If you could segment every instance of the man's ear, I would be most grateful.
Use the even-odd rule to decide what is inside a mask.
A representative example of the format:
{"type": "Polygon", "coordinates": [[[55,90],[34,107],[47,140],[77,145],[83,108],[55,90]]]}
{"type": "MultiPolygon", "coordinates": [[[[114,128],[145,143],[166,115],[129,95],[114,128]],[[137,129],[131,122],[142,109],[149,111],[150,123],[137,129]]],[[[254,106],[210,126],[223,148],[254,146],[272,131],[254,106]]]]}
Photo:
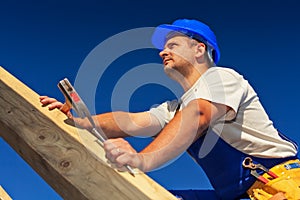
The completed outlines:
{"type": "Polygon", "coordinates": [[[204,55],[206,47],[207,46],[203,43],[199,42],[197,45],[196,52],[197,50],[196,55],[198,58],[204,55]]]}

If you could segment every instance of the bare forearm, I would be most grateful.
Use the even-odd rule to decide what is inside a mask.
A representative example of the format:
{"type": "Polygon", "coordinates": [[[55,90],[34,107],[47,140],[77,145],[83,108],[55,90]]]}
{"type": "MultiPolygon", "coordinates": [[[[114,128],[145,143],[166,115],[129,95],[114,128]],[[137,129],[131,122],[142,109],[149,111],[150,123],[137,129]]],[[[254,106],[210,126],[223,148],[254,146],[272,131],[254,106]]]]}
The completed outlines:
{"type": "MultiPolygon", "coordinates": [[[[136,113],[120,112],[112,112],[110,113],[106,113],[93,116],[93,118],[97,126],[106,134],[108,138],[114,138],[132,136],[152,136],[157,134],[161,129],[158,121],[152,116],[147,112],[136,113]]],[[[78,119],[78,118],[74,121],[84,128],[89,129],[91,128],[91,124],[89,123],[87,119],[78,119]]]]}
{"type": "Polygon", "coordinates": [[[142,170],[146,171],[150,171],[175,158],[184,152],[192,143],[197,136],[198,133],[203,131],[208,127],[205,121],[202,127],[199,126],[199,115],[196,109],[190,109],[188,108],[176,114],[172,121],[168,124],[155,140],[142,151],[140,153],[142,156],[144,161],[144,165],[142,170]]]}
{"type": "Polygon", "coordinates": [[[126,129],[126,127],[122,126],[121,121],[125,121],[127,117],[126,118],[127,114],[124,112],[113,112],[111,113],[106,113],[95,116],[94,117],[95,121],[98,122],[98,125],[103,131],[107,136],[108,138],[112,138],[125,137],[130,136],[129,130],[126,129]]]}
{"type": "MultiPolygon", "coordinates": [[[[162,128],[158,120],[153,115],[148,112],[131,113],[127,112],[113,112],[109,113],[101,114],[93,116],[94,121],[97,127],[103,131],[107,136],[109,138],[114,138],[132,136],[153,136],[157,134],[162,128]]],[[[46,96],[40,96],[40,101],[43,106],[48,106],[49,110],[59,109],[65,114],[66,114],[69,119],[74,120],[75,124],[80,127],[89,130],[93,128],[91,124],[87,118],[82,119],[80,118],[73,117],[70,111],[71,107],[58,101],[54,98],[46,96]]]]}

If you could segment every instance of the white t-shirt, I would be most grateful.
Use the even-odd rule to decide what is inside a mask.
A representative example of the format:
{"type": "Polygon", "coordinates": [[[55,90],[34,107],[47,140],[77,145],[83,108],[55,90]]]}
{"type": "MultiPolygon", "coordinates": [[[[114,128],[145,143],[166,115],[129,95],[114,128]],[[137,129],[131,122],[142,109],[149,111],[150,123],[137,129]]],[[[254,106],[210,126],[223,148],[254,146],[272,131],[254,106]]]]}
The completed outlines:
{"type": "Polygon", "coordinates": [[[292,156],[296,155],[297,151],[295,146],[290,142],[281,138],[272,123],[261,104],[255,92],[248,82],[239,74],[235,71],[231,69],[220,67],[213,67],[208,69],[186,93],[181,97],[180,101],[168,101],[154,108],[150,109],[150,113],[157,117],[163,128],[175,115],[177,107],[180,105],[180,109],[184,108],[189,102],[195,99],[204,99],[213,102],[229,106],[232,110],[226,114],[225,119],[219,120],[210,125],[210,129],[216,133],[226,142],[238,150],[249,155],[265,158],[272,157],[272,158],[277,157],[278,158],[292,156]]]}

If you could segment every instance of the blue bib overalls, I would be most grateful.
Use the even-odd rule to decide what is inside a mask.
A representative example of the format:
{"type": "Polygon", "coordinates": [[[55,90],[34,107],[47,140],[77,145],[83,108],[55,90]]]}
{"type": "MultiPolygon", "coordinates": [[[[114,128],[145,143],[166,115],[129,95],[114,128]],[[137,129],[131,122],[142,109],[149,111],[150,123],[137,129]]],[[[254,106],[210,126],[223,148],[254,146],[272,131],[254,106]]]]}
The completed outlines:
{"type": "MultiPolygon", "coordinates": [[[[206,174],[215,190],[216,194],[216,199],[220,199],[231,200],[238,199],[245,194],[248,188],[256,181],[255,177],[250,174],[250,170],[243,168],[242,163],[245,157],[250,157],[248,155],[234,148],[227,143],[220,137],[212,131],[211,131],[206,134],[198,139],[189,147],[188,152],[202,168],[206,174]],[[210,141],[213,146],[209,152],[205,155],[201,155],[201,148],[206,142],[205,146],[209,145],[210,141]]],[[[268,158],[259,158],[251,156],[254,162],[259,163],[263,165],[268,168],[270,168],[285,161],[298,158],[296,156],[284,158],[276,158],[272,159],[268,158]]],[[[188,194],[181,193],[183,194],[176,193],[182,196],[185,200],[190,199],[183,197],[188,197],[188,194]]],[[[198,196],[201,198],[200,195],[194,194],[192,200],[196,200],[198,196]]],[[[284,136],[280,134],[282,138],[292,142],[295,144],[294,142],[284,136]]],[[[189,196],[193,196],[190,193],[189,196]]]]}

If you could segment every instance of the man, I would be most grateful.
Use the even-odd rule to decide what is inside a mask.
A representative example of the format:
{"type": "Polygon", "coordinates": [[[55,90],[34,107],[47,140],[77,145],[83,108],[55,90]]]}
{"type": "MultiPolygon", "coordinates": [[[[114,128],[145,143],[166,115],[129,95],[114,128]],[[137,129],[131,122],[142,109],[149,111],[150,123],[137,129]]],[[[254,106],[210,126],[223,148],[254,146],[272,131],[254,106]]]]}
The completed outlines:
{"type": "MultiPolygon", "coordinates": [[[[250,156],[255,162],[259,162],[269,168],[283,162],[296,158],[297,148],[294,143],[281,135],[274,127],[263,108],[254,90],[244,78],[232,69],[215,66],[220,58],[220,54],[215,35],[207,25],[195,20],[180,19],[169,25],[162,25],[156,28],[152,40],[155,47],[163,50],[159,53],[163,61],[165,73],[180,84],[185,92],[180,100],[168,101],[146,112],[136,113],[117,112],[101,114],[93,117],[99,122],[100,127],[110,139],[103,144],[108,160],[121,170],[126,164],[146,172],[150,171],[160,166],[184,152],[187,151],[204,170],[220,199],[235,199],[241,197],[255,181],[255,177],[251,175],[249,170],[242,167],[242,163],[245,158],[250,156]],[[123,137],[138,135],[155,136],[154,140],[144,149],[137,153],[123,137]]],[[[59,108],[71,118],[70,109],[54,99],[44,96],[40,98],[43,105],[49,105],[49,109],[59,108]]],[[[87,129],[91,128],[87,120],[74,118],[76,123],[87,129]]]]}

